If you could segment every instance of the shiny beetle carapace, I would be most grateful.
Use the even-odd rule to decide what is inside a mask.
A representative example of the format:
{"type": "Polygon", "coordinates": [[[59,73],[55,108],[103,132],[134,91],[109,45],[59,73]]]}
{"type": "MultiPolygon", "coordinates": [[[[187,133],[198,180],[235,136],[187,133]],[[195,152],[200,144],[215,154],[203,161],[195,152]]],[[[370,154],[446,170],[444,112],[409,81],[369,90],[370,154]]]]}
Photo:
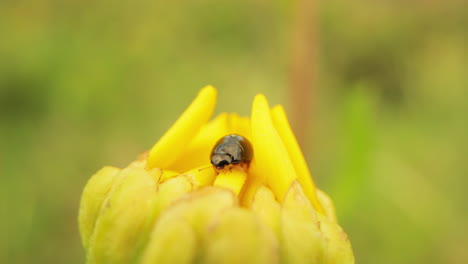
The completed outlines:
{"type": "Polygon", "coordinates": [[[253,150],[251,145],[249,141],[245,138],[238,135],[232,134],[224,137],[219,140],[214,147],[211,154],[211,162],[217,170],[222,170],[232,165],[247,168],[253,156],[253,150]]]}

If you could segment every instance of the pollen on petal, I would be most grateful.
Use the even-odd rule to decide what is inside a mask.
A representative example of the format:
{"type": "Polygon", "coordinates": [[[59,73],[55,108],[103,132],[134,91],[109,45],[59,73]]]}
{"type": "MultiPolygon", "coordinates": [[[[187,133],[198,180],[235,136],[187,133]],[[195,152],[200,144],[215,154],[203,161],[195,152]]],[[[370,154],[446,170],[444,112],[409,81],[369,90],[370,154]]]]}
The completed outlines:
{"type": "Polygon", "coordinates": [[[288,121],[286,114],[283,107],[280,105],[276,105],[271,111],[273,121],[274,125],[284,144],[288,152],[297,175],[298,182],[300,183],[306,195],[316,210],[323,214],[324,212],[323,208],[317,198],[316,189],[315,185],[311,176],[310,171],[308,167],[305,159],[288,121]]]}
{"type": "Polygon", "coordinates": [[[287,150],[282,141],[273,124],[268,103],[264,95],[259,94],[254,99],[252,110],[251,124],[252,128],[252,141],[254,152],[254,158],[257,162],[255,169],[260,171],[252,171],[252,174],[258,175],[261,174],[265,175],[266,185],[271,188],[278,200],[282,201],[287,190],[291,184],[296,178],[296,173],[287,150]]]}
{"type": "Polygon", "coordinates": [[[201,90],[196,98],[192,103],[172,126],[151,149],[148,159],[147,168],[155,168],[170,169],[172,165],[176,162],[184,151],[186,147],[195,136],[203,125],[209,120],[215,108],[217,92],[213,86],[206,86],[201,90]]]}

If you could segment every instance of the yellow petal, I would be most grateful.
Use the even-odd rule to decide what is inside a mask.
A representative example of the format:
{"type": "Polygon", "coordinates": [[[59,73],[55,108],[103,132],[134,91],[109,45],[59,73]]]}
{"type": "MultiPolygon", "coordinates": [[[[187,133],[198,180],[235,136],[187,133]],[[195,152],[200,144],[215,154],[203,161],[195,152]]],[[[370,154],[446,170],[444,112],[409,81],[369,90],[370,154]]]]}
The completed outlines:
{"type": "Polygon", "coordinates": [[[250,164],[249,168],[249,172],[245,183],[243,188],[240,194],[240,204],[245,207],[250,207],[255,195],[256,195],[257,191],[265,182],[265,176],[259,168],[258,169],[257,160],[254,158],[250,164]]]}
{"type": "Polygon", "coordinates": [[[205,164],[205,165],[192,169],[184,173],[184,175],[191,175],[195,184],[195,188],[202,187],[210,185],[212,185],[216,177],[216,172],[211,164],[205,164]]]}
{"type": "Polygon", "coordinates": [[[204,125],[196,136],[185,149],[184,153],[179,157],[180,162],[172,166],[177,172],[186,171],[196,167],[199,167],[205,164],[209,163],[211,152],[218,140],[227,135],[232,134],[237,134],[245,137],[250,141],[251,137],[250,128],[250,120],[245,117],[240,117],[238,114],[232,113],[233,114],[221,113],[216,118],[204,125]]]}
{"type": "Polygon", "coordinates": [[[277,234],[279,234],[280,228],[280,222],[279,224],[280,216],[280,205],[276,200],[273,193],[269,189],[264,186],[260,186],[257,191],[255,195],[252,203],[250,209],[254,212],[260,217],[261,221],[271,228],[277,234]]]}
{"type": "Polygon", "coordinates": [[[259,94],[254,98],[251,121],[252,129],[252,141],[254,152],[254,158],[257,162],[257,168],[251,168],[260,170],[251,172],[257,175],[262,174],[266,176],[266,185],[272,189],[276,197],[281,201],[290,185],[296,178],[296,174],[293,165],[286,149],[272,122],[269,105],[264,95],[259,94]]]}
{"type": "Polygon", "coordinates": [[[120,169],[108,166],[103,168],[90,178],[82,194],[79,212],[79,227],[84,248],[87,249],[89,244],[89,240],[94,230],[96,220],[99,214],[103,202],[107,196],[116,178],[115,176],[119,173],[120,169]]]}
{"type": "MultiPolygon", "coordinates": [[[[159,225],[155,227],[142,254],[142,263],[191,263],[196,253],[196,237],[190,225],[184,219],[173,219],[170,224],[164,225],[159,225]],[[180,254],[181,247],[185,253],[180,254]]],[[[166,210],[169,206],[181,199],[188,193],[193,190],[194,184],[186,175],[180,175],[169,179],[159,185],[156,204],[154,211],[155,217],[158,217],[162,211],[166,210]]]]}
{"type": "Polygon", "coordinates": [[[91,238],[87,258],[89,263],[130,263],[136,257],[137,251],[146,240],[149,229],[153,221],[153,211],[156,200],[157,183],[157,179],[143,168],[129,167],[120,173],[125,175],[117,180],[120,181],[115,184],[106,200],[104,202],[91,238]]]}
{"type": "Polygon", "coordinates": [[[194,189],[205,186],[212,185],[216,177],[216,172],[213,167],[211,163],[210,164],[206,164],[189,170],[183,173],[173,171],[163,170],[162,175],[159,182],[162,183],[177,176],[182,175],[192,180],[194,189]]]}
{"type": "Polygon", "coordinates": [[[280,239],[282,242],[281,250],[284,263],[323,263],[324,241],[324,237],[319,228],[317,215],[309,201],[304,194],[300,185],[297,181],[293,181],[282,205],[281,218],[281,232],[282,236],[280,239]]]}
{"type": "Polygon", "coordinates": [[[332,201],[328,195],[324,192],[321,190],[317,188],[316,190],[318,199],[324,210],[325,216],[331,221],[335,223],[337,223],[336,213],[335,212],[335,208],[332,201]]]}
{"type": "Polygon", "coordinates": [[[229,133],[227,129],[228,125],[228,113],[220,113],[217,117],[206,124],[202,126],[199,133],[195,137],[187,146],[184,146],[184,151],[179,158],[179,162],[173,165],[174,169],[180,172],[186,171],[199,166],[206,164],[210,162],[210,155],[213,148],[218,140],[229,133]]]}
{"type": "Polygon", "coordinates": [[[166,225],[160,225],[156,227],[152,234],[152,238],[146,247],[142,259],[142,264],[170,264],[175,263],[180,264],[189,263],[193,263],[196,255],[197,241],[196,235],[191,226],[187,222],[182,219],[177,219],[166,225]]]}
{"type": "Polygon", "coordinates": [[[194,186],[193,182],[188,178],[183,175],[180,175],[169,179],[163,183],[158,186],[158,190],[156,204],[154,208],[154,214],[157,216],[165,209],[175,201],[180,198],[185,194],[193,190],[194,186]]]}
{"type": "Polygon", "coordinates": [[[228,117],[228,124],[227,129],[229,132],[229,134],[236,134],[242,136],[248,140],[251,141],[251,130],[250,119],[247,117],[242,117],[240,116],[236,113],[230,113],[228,117]]]}
{"type": "Polygon", "coordinates": [[[180,162],[179,157],[184,152],[186,147],[195,136],[203,125],[209,120],[215,108],[217,91],[213,86],[205,86],[199,93],[197,97],[179,118],[175,123],[161,138],[153,147],[150,152],[148,159],[148,168],[156,168],[171,169],[171,167],[176,162],[180,162]]]}
{"type": "Polygon", "coordinates": [[[350,242],[346,234],[339,225],[331,221],[326,217],[319,214],[318,218],[320,222],[320,228],[322,233],[323,233],[325,245],[323,254],[324,264],[354,264],[355,262],[350,242]]]}
{"type": "Polygon", "coordinates": [[[167,181],[167,180],[177,176],[181,174],[178,172],[165,169],[166,170],[162,170],[162,174],[159,180],[159,182],[163,182],[167,181]]]}
{"type": "Polygon", "coordinates": [[[237,195],[239,195],[243,187],[247,177],[245,170],[236,168],[235,168],[230,169],[228,168],[221,172],[220,172],[216,179],[214,183],[214,186],[223,187],[230,189],[237,195]]]}
{"type": "Polygon", "coordinates": [[[272,231],[258,220],[252,212],[242,208],[232,208],[223,213],[208,229],[206,235],[206,241],[207,245],[200,263],[217,263],[231,264],[243,263],[262,264],[279,263],[278,241],[272,231]]]}
{"type": "Polygon", "coordinates": [[[237,199],[232,191],[224,188],[209,187],[205,187],[182,197],[165,210],[160,216],[157,225],[164,225],[169,224],[176,219],[185,219],[193,227],[197,234],[201,234],[215,216],[221,213],[227,208],[237,206],[237,199]]]}
{"type": "Polygon", "coordinates": [[[287,150],[292,162],[297,175],[298,182],[300,183],[306,195],[309,199],[314,207],[317,211],[323,214],[324,212],[321,205],[318,201],[314,183],[305,159],[288,121],[285,111],[281,105],[277,105],[271,111],[273,120],[275,127],[283,142],[287,150]]]}

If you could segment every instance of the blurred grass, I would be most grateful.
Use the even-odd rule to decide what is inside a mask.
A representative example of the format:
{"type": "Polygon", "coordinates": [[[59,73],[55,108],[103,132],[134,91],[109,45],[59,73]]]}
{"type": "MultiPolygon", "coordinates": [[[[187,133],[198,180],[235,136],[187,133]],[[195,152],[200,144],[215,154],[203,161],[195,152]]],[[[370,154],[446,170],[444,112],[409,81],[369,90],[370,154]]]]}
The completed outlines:
{"type": "MultiPolygon", "coordinates": [[[[203,85],[210,83],[220,88],[218,111],[234,111],[248,115],[253,94],[264,92],[273,103],[286,103],[291,31],[291,3],[284,1],[228,1],[221,3],[210,0],[167,3],[140,0],[134,1],[5,1],[0,2],[0,230],[0,263],[84,263],[76,223],[80,192],[91,174],[105,164],[124,166],[140,152],[150,147],[176,118],[203,85]]],[[[352,240],[358,263],[460,263],[468,258],[465,225],[468,220],[466,200],[468,143],[468,112],[467,37],[468,11],[462,1],[401,2],[360,0],[351,2],[333,0],[320,3],[319,38],[319,81],[314,90],[314,112],[301,118],[313,122],[312,140],[306,150],[315,180],[334,198],[340,221],[352,240]]]]}

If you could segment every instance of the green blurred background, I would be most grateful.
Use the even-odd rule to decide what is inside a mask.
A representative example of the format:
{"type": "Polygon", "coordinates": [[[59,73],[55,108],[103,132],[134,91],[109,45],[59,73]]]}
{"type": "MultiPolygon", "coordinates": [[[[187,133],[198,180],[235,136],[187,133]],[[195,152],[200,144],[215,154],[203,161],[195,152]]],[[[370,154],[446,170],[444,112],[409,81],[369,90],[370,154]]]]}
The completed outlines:
{"type": "Polygon", "coordinates": [[[291,1],[222,1],[208,0],[186,1],[113,1],[1,0],[0,6],[0,263],[83,263],[84,258],[77,230],[77,215],[80,193],[88,178],[103,165],[124,166],[141,152],[152,146],[205,84],[213,84],[220,90],[217,112],[234,111],[248,116],[252,98],[257,92],[265,93],[272,104],[282,103],[291,117],[318,185],[333,197],[341,223],[351,239],[358,263],[462,263],[468,259],[467,227],[468,211],[466,191],[468,180],[468,11],[463,1],[373,1],[369,0],[291,1]]]}

